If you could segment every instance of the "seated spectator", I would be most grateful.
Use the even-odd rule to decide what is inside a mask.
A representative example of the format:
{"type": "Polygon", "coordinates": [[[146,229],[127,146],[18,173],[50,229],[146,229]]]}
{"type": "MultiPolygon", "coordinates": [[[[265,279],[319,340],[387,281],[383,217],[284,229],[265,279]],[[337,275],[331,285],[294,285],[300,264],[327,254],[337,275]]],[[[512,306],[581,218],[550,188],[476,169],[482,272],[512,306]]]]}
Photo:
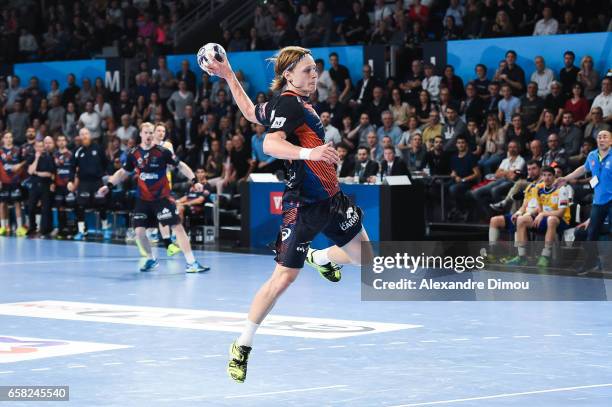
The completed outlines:
{"type": "Polygon", "coordinates": [[[566,10],[563,14],[563,22],[559,26],[557,34],[573,34],[578,33],[580,28],[579,23],[575,21],[574,14],[571,10],[566,10]]]}
{"type": "Polygon", "coordinates": [[[86,101],[85,107],[85,111],[79,116],[78,123],[80,128],[84,127],[88,129],[92,140],[96,141],[100,139],[101,135],[101,118],[99,114],[93,109],[93,101],[86,101]]]}
{"type": "Polygon", "coordinates": [[[442,40],[448,41],[453,40],[460,39],[462,35],[462,29],[456,25],[454,17],[449,15],[444,18],[444,27],[442,35],[442,40]]]}
{"type": "Polygon", "coordinates": [[[433,141],[431,150],[427,152],[425,162],[431,176],[445,176],[451,174],[450,163],[450,155],[444,151],[444,139],[440,136],[436,136],[433,141]]]}
{"type": "Polygon", "coordinates": [[[314,31],[312,37],[314,45],[325,45],[329,44],[333,25],[333,21],[331,13],[326,9],[326,3],[321,0],[316,3],[316,14],[314,20],[314,31]]]}
{"type": "Polygon", "coordinates": [[[492,114],[497,116],[499,111],[498,106],[499,102],[501,99],[501,95],[499,94],[500,86],[498,82],[491,82],[488,89],[489,91],[489,95],[486,106],[485,112],[487,115],[492,114]]]}
{"type": "Polygon", "coordinates": [[[445,17],[452,17],[457,27],[463,27],[463,18],[465,15],[465,7],[460,4],[459,0],[450,0],[449,8],[448,7],[444,16],[445,20],[445,26],[448,22],[445,17]]]}
{"type": "Polygon", "coordinates": [[[419,129],[418,122],[415,116],[410,116],[408,123],[407,129],[402,134],[398,147],[403,153],[403,157],[405,160],[404,151],[410,148],[410,142],[412,135],[417,133],[422,134],[422,133],[419,129]]]}
{"type": "Polygon", "coordinates": [[[372,33],[369,40],[369,44],[386,44],[390,43],[393,35],[393,32],[385,20],[382,20],[375,24],[375,29],[372,33]]]}
{"type": "Polygon", "coordinates": [[[520,112],[522,121],[531,132],[535,131],[540,119],[544,106],[544,100],[538,96],[538,86],[536,82],[530,82],[527,86],[527,93],[520,98],[520,112]]]}
{"type": "Polygon", "coordinates": [[[381,173],[383,178],[387,176],[406,175],[410,175],[407,167],[403,160],[396,156],[396,149],[392,146],[385,146],[384,151],[384,158],[381,164],[381,173]]]}
{"type": "Polygon", "coordinates": [[[354,174],[359,177],[359,183],[375,183],[379,168],[378,162],[370,158],[370,151],[368,147],[364,146],[359,146],[357,153],[357,161],[355,166],[355,170],[354,174]]]}
{"type": "Polygon", "coordinates": [[[424,66],[424,74],[425,76],[421,84],[422,88],[428,92],[428,94],[433,102],[437,102],[439,99],[440,85],[442,78],[434,74],[434,65],[430,63],[426,63],[424,66]]]}
{"type": "Polygon", "coordinates": [[[441,137],[444,126],[440,122],[440,115],[435,109],[430,111],[428,119],[426,123],[423,128],[422,133],[423,140],[428,150],[433,149],[434,139],[437,137],[441,137]]]}
{"type": "Polygon", "coordinates": [[[494,172],[497,167],[502,161],[506,155],[506,143],[504,130],[500,125],[498,118],[493,115],[489,115],[487,118],[487,124],[479,143],[477,150],[477,155],[481,154],[478,164],[482,169],[484,175],[489,174],[494,172]]]}
{"type": "Polygon", "coordinates": [[[476,78],[472,82],[476,89],[477,94],[480,98],[484,100],[488,100],[490,96],[489,91],[489,85],[491,82],[487,77],[487,67],[483,64],[477,64],[475,68],[476,78]]]}
{"type": "Polygon", "coordinates": [[[76,102],[78,106],[82,109],[84,109],[86,103],[91,100],[92,102],[95,98],[94,91],[88,78],[84,78],[82,82],[82,87],[79,91],[76,96],[76,102]]]}
{"type": "Polygon", "coordinates": [[[549,35],[553,35],[557,34],[559,25],[557,20],[552,16],[552,9],[549,5],[545,5],[542,10],[542,18],[536,23],[533,34],[534,36],[549,35]]]}
{"type": "Polygon", "coordinates": [[[428,22],[429,18],[429,14],[430,10],[428,6],[421,4],[423,2],[420,0],[413,0],[408,10],[408,14],[410,21],[417,22],[422,26],[426,26],[428,22]]]}
{"type": "Polygon", "coordinates": [[[218,191],[217,186],[222,180],[224,160],[225,160],[223,152],[221,148],[221,141],[218,139],[212,139],[210,143],[210,152],[207,158],[205,166],[206,176],[213,189],[218,191]]]}
{"type": "Polygon", "coordinates": [[[367,14],[362,9],[362,4],[358,1],[354,1],[352,4],[352,14],[338,26],[337,32],[344,40],[348,44],[364,43],[370,26],[370,22],[367,14]]]}
{"type": "Polygon", "coordinates": [[[342,138],[340,134],[339,130],[330,123],[331,117],[329,112],[325,111],[320,114],[321,121],[325,134],[325,143],[332,142],[336,146],[342,142],[342,138]]]}
{"type": "Polygon", "coordinates": [[[560,123],[562,117],[563,111],[564,105],[565,107],[566,98],[562,91],[562,85],[557,81],[553,81],[551,85],[551,92],[544,100],[544,108],[550,111],[553,115],[553,120],[555,124],[560,123]]]}
{"type": "Polygon", "coordinates": [[[392,90],[391,99],[391,103],[389,106],[389,111],[391,111],[395,125],[401,128],[406,128],[408,124],[408,120],[410,113],[410,109],[408,103],[402,101],[400,90],[396,88],[392,90]]]}
{"type": "Polygon", "coordinates": [[[529,161],[535,161],[539,163],[541,167],[541,165],[543,161],[543,155],[544,153],[543,146],[540,140],[535,139],[530,142],[529,147],[529,151],[527,156],[529,161]]]}
{"type": "Polygon", "coordinates": [[[574,65],[575,59],[575,55],[573,51],[566,51],[564,54],[564,66],[561,70],[559,76],[559,81],[561,82],[563,95],[567,98],[571,97],[572,91],[572,86],[576,83],[579,70],[579,68],[574,65]]]}
{"type": "Polygon", "coordinates": [[[506,125],[510,123],[512,116],[520,111],[520,101],[517,97],[513,96],[510,86],[506,84],[504,84],[501,89],[501,93],[503,97],[498,104],[499,114],[498,112],[498,117],[502,125],[506,125]]]}
{"type": "Polygon", "coordinates": [[[349,101],[349,105],[352,109],[361,110],[365,106],[369,105],[372,100],[372,92],[375,86],[379,85],[379,80],[372,75],[372,68],[366,63],[362,68],[362,78],[358,81],[351,98],[349,101]]]}
{"type": "Polygon", "coordinates": [[[580,67],[581,68],[577,75],[577,79],[579,83],[583,86],[585,96],[587,100],[592,101],[597,95],[597,90],[599,83],[599,73],[594,69],[594,65],[593,58],[587,55],[582,58],[580,67]]]}
{"type": "Polygon", "coordinates": [[[414,109],[414,112],[420,124],[425,124],[429,123],[430,119],[430,115],[433,110],[438,116],[438,121],[440,120],[440,116],[439,112],[436,108],[434,103],[430,99],[430,93],[426,90],[421,90],[419,94],[419,99],[414,109]]]}
{"type": "Polygon", "coordinates": [[[127,147],[128,140],[136,136],[138,132],[136,127],[132,126],[130,120],[130,116],[126,114],[121,117],[121,126],[117,130],[117,138],[121,141],[122,150],[125,150],[127,147]]]}
{"type": "Polygon", "coordinates": [[[506,126],[506,133],[505,137],[508,142],[512,141],[516,141],[519,146],[519,152],[527,150],[529,143],[533,137],[532,133],[523,125],[522,118],[520,114],[514,114],[510,125],[506,126]]]}
{"type": "Polygon", "coordinates": [[[348,134],[347,138],[351,143],[355,143],[359,146],[363,146],[367,145],[367,138],[369,133],[375,132],[375,128],[370,123],[370,116],[366,113],[361,113],[360,115],[359,124],[348,134]]]}
{"type": "Polygon", "coordinates": [[[446,108],[451,105],[456,107],[458,113],[459,113],[458,108],[458,103],[451,99],[450,91],[445,87],[442,86],[440,89],[440,93],[439,97],[438,106],[441,116],[442,123],[446,123],[447,117],[447,112],[446,108]]]}
{"type": "Polygon", "coordinates": [[[553,71],[549,68],[546,67],[544,58],[541,56],[537,56],[534,61],[535,61],[536,70],[532,73],[531,78],[531,82],[536,82],[538,91],[537,96],[543,98],[550,94],[550,85],[555,79],[553,71]]]}
{"type": "Polygon", "coordinates": [[[419,98],[419,94],[422,89],[422,81],[425,76],[423,70],[423,64],[421,60],[416,59],[411,62],[411,70],[399,87],[403,92],[402,99],[412,106],[416,106],[419,98]]]}
{"type": "Polygon", "coordinates": [[[595,148],[595,144],[593,139],[587,137],[583,142],[579,152],[575,155],[568,157],[568,165],[569,171],[572,171],[584,164],[589,153],[595,148]]]}
{"type": "Polygon", "coordinates": [[[506,195],[514,183],[519,178],[525,167],[525,160],[519,155],[519,144],[511,140],[507,147],[507,157],[505,157],[494,174],[494,181],[470,191],[469,194],[473,200],[481,215],[488,214],[488,207],[490,203],[501,201],[506,195]]]}
{"type": "Polygon", "coordinates": [[[310,7],[307,3],[302,3],[300,6],[300,14],[297,20],[296,26],[295,28],[301,40],[302,46],[307,47],[313,46],[316,43],[315,38],[313,38],[314,31],[315,15],[311,12],[310,7]]]}
{"type": "Polygon", "coordinates": [[[319,73],[317,81],[317,90],[319,101],[323,102],[327,100],[331,91],[335,91],[336,87],[334,82],[331,78],[328,70],[324,69],[324,63],[323,59],[316,59],[315,61],[319,73]]]}
{"type": "Polygon", "coordinates": [[[367,136],[367,148],[368,146],[370,156],[369,157],[372,161],[381,162],[383,154],[383,150],[379,142],[378,137],[374,131],[371,131],[367,136]]]}
{"type": "Polygon", "coordinates": [[[517,55],[514,50],[507,51],[505,56],[506,66],[501,72],[500,77],[502,84],[507,84],[511,87],[513,95],[518,97],[524,93],[525,89],[525,74],[522,68],[516,64],[517,55]]]}
{"type": "Polygon", "coordinates": [[[51,107],[47,115],[47,122],[49,129],[49,131],[53,134],[57,132],[61,132],[64,125],[64,122],[66,110],[61,104],[60,95],[55,95],[51,100],[51,107]]]}
{"type": "Polygon", "coordinates": [[[591,108],[591,112],[589,116],[590,120],[585,129],[584,136],[585,139],[592,139],[594,142],[597,138],[598,133],[602,130],[610,130],[610,125],[603,120],[603,111],[601,107],[596,106],[591,108]]]}
{"type": "Polygon", "coordinates": [[[402,131],[394,122],[392,113],[386,109],[381,115],[382,123],[382,127],[379,127],[377,131],[377,137],[382,140],[384,136],[389,136],[392,140],[393,145],[396,146],[400,143],[402,136],[402,131]]]}
{"type": "Polygon", "coordinates": [[[97,112],[101,119],[101,126],[104,131],[108,128],[108,120],[113,120],[113,113],[110,104],[105,101],[103,94],[96,94],[95,98],[95,102],[94,109],[97,112]]]}
{"type": "Polygon", "coordinates": [[[556,124],[555,126],[553,113],[551,111],[544,109],[542,116],[542,122],[535,134],[535,139],[539,140],[543,146],[547,145],[548,141],[548,137],[552,134],[558,134],[559,130],[556,124]]]}
{"type": "Polygon", "coordinates": [[[461,103],[460,112],[464,121],[469,122],[471,119],[478,123],[482,123],[484,119],[485,115],[485,101],[477,95],[476,87],[473,82],[469,82],[465,88],[466,94],[466,98],[461,103]]]}
{"type": "Polygon", "coordinates": [[[596,107],[602,108],[603,116],[603,121],[609,124],[612,124],[612,76],[606,76],[602,81],[602,91],[594,100],[591,108],[596,107]]]}
{"type": "Polygon", "coordinates": [[[516,30],[510,19],[510,18],[507,12],[503,10],[499,10],[496,14],[494,23],[491,28],[490,32],[488,36],[493,37],[507,37],[512,36],[516,34],[516,30]]]}
{"type": "Polygon", "coordinates": [[[457,101],[463,100],[465,97],[465,93],[463,81],[459,76],[455,75],[454,71],[454,67],[451,65],[447,65],[444,70],[444,75],[441,80],[440,85],[446,87],[450,93],[451,98],[457,101]]]}
{"type": "Polygon", "coordinates": [[[450,159],[451,177],[452,179],[449,188],[449,207],[452,208],[448,216],[450,220],[467,220],[468,214],[465,200],[467,192],[480,180],[480,171],[478,167],[476,156],[469,152],[469,146],[465,136],[461,135],[456,138],[456,151],[452,154],[450,159]]]}
{"type": "Polygon", "coordinates": [[[275,158],[266,154],[263,149],[263,145],[266,135],[264,126],[260,124],[255,124],[255,133],[251,139],[251,173],[273,173],[282,168],[282,160],[278,160],[275,158]]]}
{"type": "Polygon", "coordinates": [[[548,147],[547,151],[544,155],[543,160],[543,167],[549,166],[553,168],[561,168],[562,170],[566,168],[568,158],[565,149],[561,147],[558,135],[553,133],[548,138],[548,147]]]}
{"type": "Polygon", "coordinates": [[[19,38],[19,46],[18,48],[20,53],[24,58],[26,60],[33,60],[37,57],[37,53],[39,49],[37,41],[33,34],[26,29],[21,27],[21,34],[19,38]]]}
{"type": "Polygon", "coordinates": [[[450,152],[454,151],[457,145],[456,141],[459,136],[463,137],[467,139],[467,127],[465,122],[459,117],[457,107],[453,104],[449,104],[446,108],[446,122],[442,130],[442,135],[446,141],[444,150],[450,152]]]}
{"type": "Polygon", "coordinates": [[[582,128],[585,125],[587,116],[589,111],[589,104],[587,100],[582,95],[582,85],[579,83],[575,83],[572,88],[572,98],[567,100],[564,109],[563,118],[567,114],[571,114],[575,124],[577,126],[582,128]]]}
{"type": "Polygon", "coordinates": [[[403,151],[403,160],[407,165],[410,172],[418,171],[422,171],[425,167],[427,163],[426,160],[427,150],[423,144],[421,133],[417,130],[417,131],[413,133],[410,139],[410,144],[409,148],[403,151]]]}
{"type": "Polygon", "coordinates": [[[336,149],[339,157],[339,161],[337,164],[336,169],[337,175],[340,179],[349,177],[352,178],[355,172],[355,162],[353,157],[348,154],[348,149],[346,145],[341,143],[336,146],[336,149]]]}
{"type": "MultiPolygon", "coordinates": [[[[193,105],[195,99],[193,94],[187,89],[187,85],[185,81],[179,81],[179,85],[178,90],[174,91],[170,97],[167,101],[166,106],[168,110],[173,116],[176,123],[185,117],[185,109],[187,105],[193,105]]],[[[160,92],[160,97],[163,99],[160,92]]]]}
{"type": "MultiPolygon", "coordinates": [[[[330,113],[330,122],[334,127],[338,128],[342,126],[342,118],[348,114],[349,110],[347,106],[343,103],[339,101],[338,94],[336,91],[331,91],[328,98],[326,102],[322,103],[318,106],[319,112],[326,111],[330,113]]],[[[376,91],[374,95],[376,98],[376,91]]]]}
{"type": "Polygon", "coordinates": [[[561,141],[561,145],[568,156],[578,154],[582,142],[583,132],[574,124],[573,115],[570,111],[566,111],[563,115],[562,123],[560,127],[558,135],[561,141]]]}
{"type": "Polygon", "coordinates": [[[358,144],[358,134],[353,127],[352,122],[351,116],[347,115],[342,119],[342,128],[339,130],[342,142],[342,143],[346,144],[350,154],[354,154],[356,152],[356,148],[358,144]]]}

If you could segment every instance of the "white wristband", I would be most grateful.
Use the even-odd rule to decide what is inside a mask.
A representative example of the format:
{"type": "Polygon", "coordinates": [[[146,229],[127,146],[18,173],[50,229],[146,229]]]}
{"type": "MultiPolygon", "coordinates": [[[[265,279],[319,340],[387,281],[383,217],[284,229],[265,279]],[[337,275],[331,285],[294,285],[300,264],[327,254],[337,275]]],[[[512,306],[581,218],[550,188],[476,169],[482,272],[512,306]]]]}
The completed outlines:
{"type": "Polygon", "coordinates": [[[308,160],[313,149],[311,148],[301,148],[299,152],[299,159],[304,160],[308,160]]]}

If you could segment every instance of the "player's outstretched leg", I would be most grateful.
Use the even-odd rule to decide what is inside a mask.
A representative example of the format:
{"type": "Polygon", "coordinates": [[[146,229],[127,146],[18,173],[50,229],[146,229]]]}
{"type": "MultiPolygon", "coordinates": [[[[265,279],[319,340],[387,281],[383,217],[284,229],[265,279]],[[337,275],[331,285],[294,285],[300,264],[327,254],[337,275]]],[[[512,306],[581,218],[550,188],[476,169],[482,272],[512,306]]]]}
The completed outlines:
{"type": "Polygon", "coordinates": [[[230,347],[230,359],[228,365],[227,371],[230,377],[237,382],[242,383],[246,378],[248,358],[251,351],[254,334],[261,323],[273,307],[276,301],[298,276],[300,269],[284,267],[278,264],[271,276],[263,285],[259,290],[254,298],[249,311],[248,318],[246,322],[241,335],[230,347]]]}
{"type": "Polygon", "coordinates": [[[182,224],[177,224],[172,226],[172,229],[176,236],[178,245],[183,252],[187,263],[185,270],[188,273],[196,273],[208,271],[210,268],[201,265],[195,258],[192,251],[188,236],[187,235],[182,224]]]}
{"type": "Polygon", "coordinates": [[[159,265],[158,261],[154,258],[149,240],[146,236],[146,229],[143,227],[136,227],[135,232],[139,247],[146,255],[146,260],[140,268],[140,272],[148,272],[154,269],[159,265]]]}
{"type": "MultiPolygon", "coordinates": [[[[332,246],[321,250],[309,249],[306,259],[306,263],[314,268],[326,279],[333,282],[338,282],[341,278],[341,271],[342,265],[349,264],[360,265],[368,259],[362,259],[362,242],[368,242],[369,238],[364,228],[348,243],[342,247],[332,246]]],[[[367,250],[366,255],[371,257],[371,250],[367,250]]]]}

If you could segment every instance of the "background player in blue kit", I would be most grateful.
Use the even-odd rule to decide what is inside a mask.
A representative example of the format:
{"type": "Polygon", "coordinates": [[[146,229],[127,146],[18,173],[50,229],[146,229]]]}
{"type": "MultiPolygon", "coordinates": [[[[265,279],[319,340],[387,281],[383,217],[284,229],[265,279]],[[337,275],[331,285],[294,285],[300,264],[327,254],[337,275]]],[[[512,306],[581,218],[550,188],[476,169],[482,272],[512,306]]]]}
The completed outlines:
{"type": "Polygon", "coordinates": [[[230,87],[233,97],[243,114],[250,122],[258,123],[270,128],[264,140],[264,153],[285,161],[286,175],[286,186],[283,196],[283,218],[276,244],[276,267],[270,278],[260,289],[253,300],[242,335],[231,345],[228,372],[231,378],[242,383],[246,377],[248,357],[251,350],[254,333],[280,296],[297,277],[305,261],[314,267],[328,280],[336,282],[340,280],[340,264],[362,264],[361,242],[370,240],[362,226],[362,211],[345,195],[340,191],[335,166],[340,159],[331,142],[324,145],[325,132],[320,119],[309,101],[309,96],[315,92],[318,76],[317,68],[310,51],[304,48],[291,46],[281,49],[273,60],[275,67],[275,78],[270,89],[282,93],[269,102],[256,105],[249,99],[232,70],[227,58],[220,58],[223,62],[212,58],[207,67],[210,72],[225,79],[230,87]],[[321,231],[337,245],[323,250],[311,250],[310,243],[321,231]]]}
{"type": "Polygon", "coordinates": [[[147,253],[147,259],[140,269],[143,273],[149,271],[158,266],[158,262],[153,255],[150,243],[146,235],[146,228],[157,227],[158,223],[170,227],[176,235],[178,244],[185,256],[187,263],[185,272],[192,273],[203,272],[209,270],[194,259],[188,237],[180,221],[177,208],[170,194],[170,187],[166,172],[169,165],[176,166],[182,174],[192,181],[196,190],[200,191],[204,188],[198,183],[192,170],[184,163],[178,160],[171,151],[154,143],[154,125],[146,122],[141,124],[140,129],[141,144],[130,151],[124,165],[111,176],[107,185],[100,188],[98,193],[105,195],[116,185],[124,180],[130,172],[135,171],[138,179],[137,184],[137,198],[133,216],[133,223],[140,246],[147,253]]]}

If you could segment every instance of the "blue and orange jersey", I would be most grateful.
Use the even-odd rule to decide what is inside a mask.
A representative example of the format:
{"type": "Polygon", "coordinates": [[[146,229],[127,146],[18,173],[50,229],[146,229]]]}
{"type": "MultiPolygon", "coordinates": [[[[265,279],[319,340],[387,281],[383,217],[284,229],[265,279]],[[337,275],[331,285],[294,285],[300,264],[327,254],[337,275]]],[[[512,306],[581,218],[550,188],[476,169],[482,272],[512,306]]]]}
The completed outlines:
{"type": "Polygon", "coordinates": [[[54,159],[57,170],[55,180],[55,184],[58,186],[63,187],[67,186],[68,182],[73,178],[73,155],[71,151],[67,150],[63,153],[58,150],[54,151],[54,159]]]}
{"type": "MultiPolygon", "coordinates": [[[[281,95],[266,103],[258,104],[255,109],[256,119],[263,125],[270,128],[269,132],[282,131],[286,134],[286,140],[295,145],[307,148],[314,148],[324,144],[325,134],[323,126],[319,117],[307,98],[290,91],[284,91],[281,95]]],[[[284,200],[299,202],[310,203],[328,199],[340,191],[336,172],[334,165],[320,161],[302,160],[286,160],[285,165],[287,173],[284,200]]]]}
{"type": "Polygon", "coordinates": [[[125,170],[130,172],[135,171],[137,178],[137,197],[146,201],[156,201],[170,196],[170,184],[166,174],[168,165],[178,166],[180,162],[176,156],[169,150],[156,144],[151,148],[146,150],[139,146],[131,150],[123,167],[125,170]]]}
{"type": "Polygon", "coordinates": [[[23,172],[23,167],[18,171],[14,171],[14,166],[21,163],[23,160],[19,147],[14,146],[10,148],[6,148],[2,147],[0,150],[0,162],[2,165],[2,169],[0,172],[0,182],[7,184],[16,184],[20,183],[23,172]]]}

